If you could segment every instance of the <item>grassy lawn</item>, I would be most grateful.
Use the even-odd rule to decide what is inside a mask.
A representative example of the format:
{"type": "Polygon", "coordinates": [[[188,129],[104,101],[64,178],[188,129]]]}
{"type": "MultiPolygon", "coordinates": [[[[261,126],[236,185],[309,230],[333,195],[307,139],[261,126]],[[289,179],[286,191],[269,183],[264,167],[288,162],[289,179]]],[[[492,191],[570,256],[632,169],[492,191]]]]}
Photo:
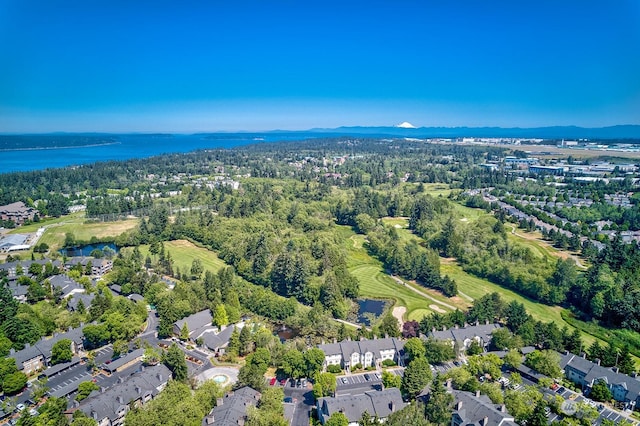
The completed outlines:
{"type": "Polygon", "coordinates": [[[99,239],[107,237],[115,237],[125,232],[134,228],[138,225],[138,219],[133,219],[111,222],[93,222],[87,223],[83,211],[69,215],[44,221],[21,227],[11,231],[11,233],[29,233],[36,232],[38,228],[45,226],[46,230],[38,243],[45,243],[49,245],[51,249],[61,248],[64,242],[66,233],[73,233],[77,240],[88,241],[94,236],[99,239]]]}
{"type": "Polygon", "coordinates": [[[423,183],[424,192],[434,197],[442,196],[443,197],[448,197],[452,191],[448,185],[443,183],[423,183]]]}
{"type": "MultiPolygon", "coordinates": [[[[164,243],[165,251],[170,253],[174,263],[174,268],[177,267],[181,270],[185,269],[190,270],[192,263],[194,259],[200,259],[205,270],[209,270],[214,273],[227,266],[225,262],[218,257],[215,252],[197,246],[186,240],[169,241],[164,243]]],[[[145,258],[149,253],[149,245],[143,245],[139,247],[141,253],[145,258]]]]}

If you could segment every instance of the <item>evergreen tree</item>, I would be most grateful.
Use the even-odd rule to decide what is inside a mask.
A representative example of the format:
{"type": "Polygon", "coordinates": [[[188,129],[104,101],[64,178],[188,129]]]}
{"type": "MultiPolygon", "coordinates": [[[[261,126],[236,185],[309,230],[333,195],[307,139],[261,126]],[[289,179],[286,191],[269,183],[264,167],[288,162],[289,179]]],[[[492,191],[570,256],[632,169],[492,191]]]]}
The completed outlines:
{"type": "Polygon", "coordinates": [[[625,374],[630,375],[636,371],[636,367],[635,362],[632,357],[630,353],[628,345],[624,345],[620,351],[618,361],[618,367],[620,371],[625,374]]]}
{"type": "Polygon", "coordinates": [[[184,353],[180,349],[174,342],[165,353],[163,357],[163,361],[168,368],[172,371],[174,380],[181,381],[186,381],[188,372],[184,353]]]}
{"type": "Polygon", "coordinates": [[[547,426],[548,422],[547,416],[545,412],[546,404],[542,401],[538,401],[530,417],[528,418],[527,423],[528,426],[547,426]]]}
{"type": "Polygon", "coordinates": [[[447,392],[439,376],[436,376],[431,387],[431,393],[425,409],[427,419],[431,422],[438,425],[448,425],[451,420],[451,410],[453,403],[453,395],[447,392]]]}

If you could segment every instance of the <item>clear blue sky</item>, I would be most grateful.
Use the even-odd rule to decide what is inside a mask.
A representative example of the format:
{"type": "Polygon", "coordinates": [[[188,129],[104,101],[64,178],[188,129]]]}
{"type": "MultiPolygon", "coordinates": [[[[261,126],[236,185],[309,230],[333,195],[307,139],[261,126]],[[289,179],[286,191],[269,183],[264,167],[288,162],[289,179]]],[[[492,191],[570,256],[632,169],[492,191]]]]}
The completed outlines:
{"type": "Polygon", "coordinates": [[[190,131],[298,129],[347,125],[392,125],[405,120],[417,126],[515,126],[576,125],[591,127],[618,124],[640,124],[640,2],[636,0],[500,1],[389,1],[214,0],[202,1],[0,0],[0,132],[89,131],[190,131]]]}

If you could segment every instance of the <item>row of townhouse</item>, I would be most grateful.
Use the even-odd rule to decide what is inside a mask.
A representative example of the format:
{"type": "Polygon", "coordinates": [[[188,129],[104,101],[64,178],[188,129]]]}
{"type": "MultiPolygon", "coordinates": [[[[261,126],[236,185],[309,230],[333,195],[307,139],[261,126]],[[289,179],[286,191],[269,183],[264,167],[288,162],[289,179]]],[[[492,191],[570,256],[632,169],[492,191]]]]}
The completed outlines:
{"type": "MultiPolygon", "coordinates": [[[[364,368],[371,367],[379,367],[384,360],[391,360],[399,365],[403,365],[404,351],[404,341],[397,338],[377,338],[372,339],[346,340],[317,346],[325,353],[324,369],[330,365],[338,365],[343,369],[347,370],[360,363],[364,368]]],[[[488,323],[482,324],[475,324],[438,331],[434,329],[428,337],[441,341],[448,342],[462,354],[470,347],[473,342],[477,342],[482,347],[486,349],[491,341],[493,331],[500,328],[499,324],[488,323]]]]}
{"type": "Polygon", "coordinates": [[[59,260],[46,259],[36,260],[21,260],[3,263],[0,264],[0,271],[7,271],[4,272],[9,280],[15,279],[20,275],[28,275],[29,268],[34,263],[44,266],[49,263],[51,263],[54,273],[67,272],[77,265],[86,269],[87,265],[91,262],[91,275],[96,276],[101,276],[109,272],[113,268],[113,264],[112,260],[104,258],[84,257],[72,257],[65,260],[64,264],[59,260]]]}
{"type": "Polygon", "coordinates": [[[345,340],[338,343],[322,344],[317,346],[325,353],[324,369],[330,365],[338,365],[343,369],[348,370],[359,363],[363,368],[371,367],[378,367],[386,360],[390,360],[402,366],[404,355],[404,341],[396,338],[381,338],[367,339],[361,338],[361,340],[345,340]]]}
{"type": "Polygon", "coordinates": [[[454,390],[449,387],[448,390],[454,397],[454,405],[451,424],[453,426],[517,426],[514,417],[507,412],[504,405],[496,405],[485,395],[481,395],[479,390],[474,394],[469,392],[454,390]]]}
{"type": "Polygon", "coordinates": [[[391,414],[404,408],[407,404],[403,400],[399,388],[390,388],[378,391],[369,391],[362,394],[352,395],[347,394],[338,396],[318,398],[316,406],[319,420],[324,425],[333,413],[343,413],[348,420],[350,426],[358,426],[363,414],[366,412],[372,417],[376,416],[380,421],[384,421],[391,414]]]}
{"type": "Polygon", "coordinates": [[[120,381],[112,387],[106,390],[95,391],[87,398],[79,403],[74,401],[73,406],[65,413],[71,418],[74,411],[79,410],[97,422],[98,426],[115,426],[124,424],[125,417],[128,411],[142,406],[157,396],[165,387],[171,377],[171,371],[162,364],[149,367],[141,367],[141,371],[120,381]]]}
{"type": "Polygon", "coordinates": [[[64,265],[64,268],[67,272],[75,266],[80,265],[84,270],[91,263],[91,276],[102,276],[111,271],[113,267],[113,263],[111,259],[103,258],[98,258],[83,256],[79,257],[74,257],[67,259],[64,265]]]}
{"type": "Polygon", "coordinates": [[[84,325],[82,324],[79,328],[70,329],[66,332],[62,333],[58,333],[49,338],[43,338],[37,342],[31,345],[27,343],[24,349],[17,351],[11,349],[8,357],[15,359],[17,368],[28,375],[44,369],[50,365],[53,345],[58,342],[64,339],[70,339],[72,354],[76,355],[83,349],[84,335],[82,329],[84,325]]]}
{"type": "Polygon", "coordinates": [[[619,402],[624,403],[626,408],[633,409],[640,406],[640,380],[618,372],[616,369],[604,367],[600,365],[599,361],[595,362],[589,361],[583,356],[576,355],[566,351],[561,357],[560,367],[562,368],[567,379],[582,387],[583,392],[588,393],[596,382],[602,381],[606,383],[614,399],[619,402]]]}
{"type": "MultiPolygon", "coordinates": [[[[325,397],[317,399],[316,410],[320,422],[324,425],[333,413],[343,413],[347,418],[349,426],[358,426],[362,417],[365,412],[383,422],[393,413],[402,409],[407,405],[403,400],[399,388],[389,388],[384,390],[370,391],[356,395],[348,394],[330,397],[325,397]]],[[[505,405],[494,404],[486,395],[481,395],[479,391],[473,393],[451,389],[451,382],[448,382],[447,392],[453,395],[454,403],[451,420],[451,426],[517,426],[514,417],[507,412],[505,405]]],[[[425,402],[429,399],[430,394],[426,392],[417,398],[425,402]]]]}
{"type": "Polygon", "coordinates": [[[470,348],[471,344],[475,342],[485,349],[489,346],[492,338],[492,333],[497,329],[501,328],[500,324],[488,323],[483,324],[467,325],[463,327],[456,326],[449,329],[444,329],[439,331],[434,329],[429,333],[429,337],[436,340],[449,342],[457,349],[459,353],[463,353],[470,348]]]}

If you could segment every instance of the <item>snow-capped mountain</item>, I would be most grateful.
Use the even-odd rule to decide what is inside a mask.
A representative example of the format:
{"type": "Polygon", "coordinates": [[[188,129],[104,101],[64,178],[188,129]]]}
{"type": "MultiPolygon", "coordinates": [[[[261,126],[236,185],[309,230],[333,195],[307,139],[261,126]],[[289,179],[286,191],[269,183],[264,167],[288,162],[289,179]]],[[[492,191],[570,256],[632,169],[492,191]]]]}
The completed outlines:
{"type": "Polygon", "coordinates": [[[400,123],[395,126],[395,127],[400,128],[415,129],[416,127],[410,123],[405,121],[405,122],[400,123]]]}

